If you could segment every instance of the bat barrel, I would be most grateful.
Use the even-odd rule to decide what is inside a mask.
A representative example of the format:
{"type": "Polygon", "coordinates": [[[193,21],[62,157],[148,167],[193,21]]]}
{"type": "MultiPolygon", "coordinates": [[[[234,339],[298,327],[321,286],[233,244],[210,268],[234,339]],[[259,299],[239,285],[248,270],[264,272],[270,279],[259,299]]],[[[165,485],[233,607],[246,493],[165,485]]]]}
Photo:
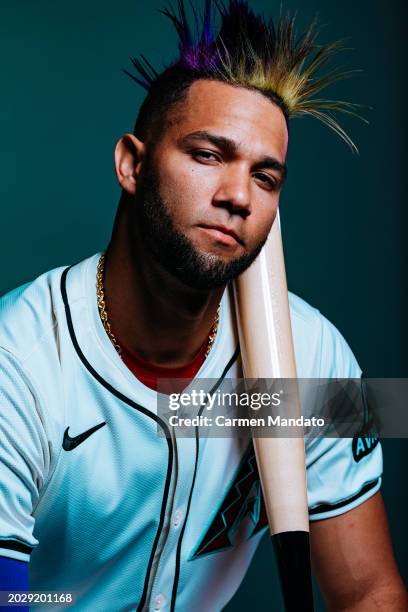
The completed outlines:
{"type": "Polygon", "coordinates": [[[309,533],[304,531],[290,531],[276,534],[271,537],[275,549],[279,570],[283,598],[286,612],[314,612],[312,581],[310,566],[310,554],[309,533]]]}
{"type": "MultiPolygon", "coordinates": [[[[287,612],[313,611],[313,598],[311,576],[306,478],[304,437],[291,439],[277,438],[258,438],[254,436],[253,441],[270,530],[276,550],[285,605],[287,612]]],[[[248,379],[297,379],[297,373],[291,326],[283,251],[279,222],[276,218],[262,251],[253,265],[234,281],[234,293],[244,377],[248,379]]],[[[299,397],[292,406],[300,416],[299,397]]]]}

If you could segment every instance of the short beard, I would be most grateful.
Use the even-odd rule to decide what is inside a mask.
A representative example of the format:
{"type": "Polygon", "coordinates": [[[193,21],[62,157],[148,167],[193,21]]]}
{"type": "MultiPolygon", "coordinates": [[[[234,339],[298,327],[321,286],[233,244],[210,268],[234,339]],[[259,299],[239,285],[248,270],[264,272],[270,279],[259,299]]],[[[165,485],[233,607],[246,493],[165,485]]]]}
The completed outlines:
{"type": "Polygon", "coordinates": [[[139,239],[143,241],[143,245],[161,267],[188,287],[200,290],[209,290],[226,285],[249,267],[258,255],[266,241],[266,238],[251,251],[234,260],[227,263],[221,261],[219,257],[213,254],[199,252],[189,239],[177,229],[165,203],[161,196],[159,183],[151,160],[147,160],[138,190],[135,196],[135,213],[137,218],[139,239]]]}

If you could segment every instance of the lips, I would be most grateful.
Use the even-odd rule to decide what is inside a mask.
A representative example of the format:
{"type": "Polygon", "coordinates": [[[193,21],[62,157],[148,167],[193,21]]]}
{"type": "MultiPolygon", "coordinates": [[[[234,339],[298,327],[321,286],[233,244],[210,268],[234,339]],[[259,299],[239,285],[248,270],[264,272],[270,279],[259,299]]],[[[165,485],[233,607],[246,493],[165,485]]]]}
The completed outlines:
{"type": "Polygon", "coordinates": [[[221,225],[217,225],[201,224],[199,227],[218,241],[227,245],[233,246],[239,244],[243,246],[243,242],[234,230],[225,226],[221,225]]]}

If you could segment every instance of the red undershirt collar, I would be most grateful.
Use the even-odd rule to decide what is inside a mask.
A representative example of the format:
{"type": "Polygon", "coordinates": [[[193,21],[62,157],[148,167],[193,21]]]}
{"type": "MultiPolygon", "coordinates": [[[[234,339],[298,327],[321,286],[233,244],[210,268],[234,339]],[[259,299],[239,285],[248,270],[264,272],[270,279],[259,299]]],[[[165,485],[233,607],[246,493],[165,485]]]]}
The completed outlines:
{"type": "MultiPolygon", "coordinates": [[[[146,386],[157,391],[157,382],[159,378],[172,379],[185,379],[191,380],[195,377],[205,360],[205,355],[208,343],[208,338],[203,344],[201,348],[193,360],[188,364],[176,367],[165,367],[153,364],[147,361],[127,347],[118,338],[117,341],[121,349],[121,357],[125,364],[134,375],[146,386]]],[[[175,385],[180,392],[180,384],[175,380],[175,385]]],[[[183,389],[188,383],[184,380],[182,386],[183,389]]]]}

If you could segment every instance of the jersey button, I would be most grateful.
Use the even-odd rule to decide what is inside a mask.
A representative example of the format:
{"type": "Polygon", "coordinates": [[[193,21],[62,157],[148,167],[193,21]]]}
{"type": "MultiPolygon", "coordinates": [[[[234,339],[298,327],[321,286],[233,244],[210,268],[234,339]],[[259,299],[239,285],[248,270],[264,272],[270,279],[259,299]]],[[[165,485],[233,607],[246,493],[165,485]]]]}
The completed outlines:
{"type": "Polygon", "coordinates": [[[164,598],[162,594],[158,594],[155,599],[154,608],[156,610],[160,610],[162,607],[164,602],[164,598]]]}
{"type": "Polygon", "coordinates": [[[181,510],[179,509],[177,509],[174,515],[173,520],[173,524],[175,529],[179,529],[177,528],[179,527],[183,517],[183,514],[181,510]]]}

